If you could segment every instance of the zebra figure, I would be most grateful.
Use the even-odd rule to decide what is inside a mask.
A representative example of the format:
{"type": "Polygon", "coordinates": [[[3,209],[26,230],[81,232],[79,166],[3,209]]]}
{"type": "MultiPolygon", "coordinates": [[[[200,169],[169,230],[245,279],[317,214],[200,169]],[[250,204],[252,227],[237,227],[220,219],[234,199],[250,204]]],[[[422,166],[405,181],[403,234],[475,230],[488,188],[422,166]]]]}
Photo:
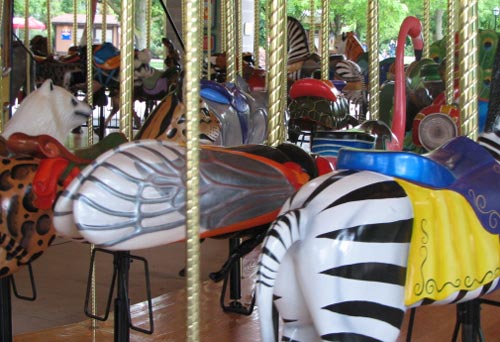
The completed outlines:
{"type": "Polygon", "coordinates": [[[301,23],[295,18],[288,16],[287,19],[287,41],[288,45],[287,56],[287,76],[289,80],[294,81],[306,77],[310,77],[313,71],[320,68],[320,61],[319,56],[315,53],[310,52],[307,34],[301,23]]]}
{"type": "Polygon", "coordinates": [[[500,245],[497,237],[500,220],[499,194],[500,177],[500,48],[496,55],[494,76],[491,86],[491,100],[485,132],[479,138],[477,143],[465,137],[457,137],[425,156],[402,152],[366,152],[342,150],[338,162],[338,171],[313,179],[286,201],[276,221],[271,225],[264,242],[257,272],[257,299],[263,342],[276,341],[271,309],[274,303],[283,321],[282,341],[394,341],[398,338],[406,309],[420,306],[463,303],[492,292],[499,288],[500,268],[500,245]],[[414,161],[426,166],[415,171],[414,161]],[[428,274],[429,267],[436,269],[436,273],[428,274]]]}
{"type": "Polygon", "coordinates": [[[335,74],[336,78],[345,81],[346,85],[342,90],[342,92],[351,104],[355,105],[358,109],[357,119],[362,122],[366,119],[366,115],[368,104],[367,91],[365,79],[360,66],[355,62],[351,60],[340,60],[335,63],[335,74]]]}
{"type": "MultiPolygon", "coordinates": [[[[433,284],[429,279],[410,288],[406,280],[411,273],[419,276],[418,265],[408,263],[411,248],[419,252],[427,247],[412,237],[416,230],[439,228],[439,224],[431,224],[433,216],[423,216],[414,199],[416,191],[423,191],[426,196],[439,196],[439,192],[448,191],[425,188],[397,177],[369,171],[340,170],[315,179],[304,186],[284,204],[280,215],[271,228],[264,243],[258,271],[257,298],[264,342],[274,341],[271,307],[273,300],[284,321],[283,341],[394,341],[398,337],[406,309],[425,304],[443,304],[465,302],[493,291],[499,286],[500,266],[498,236],[485,231],[475,232],[477,227],[462,228],[471,234],[486,235],[487,242],[481,245],[487,255],[493,256],[492,267],[481,273],[482,277],[470,276],[476,286],[467,283],[467,276],[447,287],[456,289],[441,299],[424,296],[408,305],[405,301],[406,292],[425,288],[424,294],[433,284]]],[[[500,183],[500,126],[498,132],[481,135],[480,145],[470,141],[476,148],[473,153],[489,150],[496,160],[486,172],[491,176],[488,185],[497,193],[496,198],[477,196],[476,201],[484,200],[485,210],[490,230],[498,229],[500,210],[498,206],[498,187],[500,183]]],[[[454,212],[453,208],[438,208],[432,210],[454,212]]],[[[458,228],[454,239],[466,239],[469,235],[459,237],[458,228]]],[[[485,172],[481,167],[473,177],[485,172]]],[[[471,254],[463,253],[470,260],[471,254]]],[[[447,286],[439,284],[436,288],[447,286]]]]}

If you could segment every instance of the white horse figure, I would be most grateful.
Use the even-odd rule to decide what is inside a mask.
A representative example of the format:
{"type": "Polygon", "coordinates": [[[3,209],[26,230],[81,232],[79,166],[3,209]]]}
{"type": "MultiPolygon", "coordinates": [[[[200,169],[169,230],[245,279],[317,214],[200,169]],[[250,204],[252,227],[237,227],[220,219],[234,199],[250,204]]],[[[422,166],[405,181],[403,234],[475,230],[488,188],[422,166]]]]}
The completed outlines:
{"type": "Polygon", "coordinates": [[[6,123],[2,136],[7,139],[12,133],[21,132],[32,136],[44,134],[52,136],[63,144],[69,133],[72,129],[81,125],[92,115],[92,110],[89,105],[79,100],[68,91],[62,87],[54,85],[51,80],[46,80],[40,87],[25,98],[10,120],[6,123]]]}

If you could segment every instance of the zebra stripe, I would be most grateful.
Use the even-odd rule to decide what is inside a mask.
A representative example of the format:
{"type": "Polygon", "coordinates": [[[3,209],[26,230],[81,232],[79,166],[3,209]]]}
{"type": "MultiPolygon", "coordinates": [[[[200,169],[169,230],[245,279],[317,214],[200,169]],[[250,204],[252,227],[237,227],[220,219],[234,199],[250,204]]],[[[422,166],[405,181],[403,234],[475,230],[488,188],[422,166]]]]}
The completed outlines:
{"type": "Polygon", "coordinates": [[[482,133],[478,138],[478,143],[489,151],[493,156],[496,160],[498,162],[500,162],[500,138],[498,135],[499,133],[482,133]]]}
{"type": "MultiPolygon", "coordinates": [[[[343,171],[331,174],[312,185],[306,185],[298,192],[290,203],[288,210],[275,221],[264,243],[258,271],[258,302],[262,323],[269,316],[273,294],[279,298],[274,301],[278,308],[286,309],[295,298],[286,291],[290,283],[280,285],[281,267],[288,262],[286,256],[289,251],[295,251],[301,255],[312,247],[311,240],[317,249],[319,244],[330,246],[342,244],[350,252],[346,255],[320,262],[317,270],[310,270],[307,277],[311,286],[318,276],[335,291],[320,299],[309,296],[303,301],[315,307],[320,315],[333,320],[353,319],[359,321],[350,328],[343,326],[341,331],[336,331],[333,323],[329,331],[320,331],[321,339],[334,341],[340,332],[346,340],[373,340],[372,331],[388,330],[386,326],[392,326],[396,337],[399,332],[399,327],[404,316],[405,308],[400,300],[404,295],[407,251],[411,235],[412,219],[411,205],[402,188],[388,177],[366,172],[343,171]],[[340,212],[346,212],[347,207],[367,207],[371,215],[357,215],[351,218],[352,226],[330,219],[340,216],[340,212]],[[403,208],[393,222],[386,222],[368,208],[379,207],[383,204],[388,208],[403,208]],[[349,311],[354,301],[360,312],[349,311]],[[388,230],[392,233],[385,237],[383,232],[388,230]],[[393,295],[381,297],[381,293],[390,293],[393,295]],[[375,194],[367,199],[366,193],[375,194]],[[392,252],[388,252],[390,242],[392,252]],[[367,267],[372,271],[366,274],[367,267]],[[360,295],[359,287],[364,289],[360,295]]],[[[290,339],[292,332],[295,339],[299,336],[306,342],[319,338],[304,332],[295,333],[299,325],[285,324],[283,340],[290,339]]],[[[272,341],[273,331],[263,323],[262,330],[264,342],[272,341]]],[[[283,315],[286,319],[303,324],[305,318],[285,311],[283,315]]],[[[303,307],[302,312],[314,312],[303,307]]],[[[350,211],[360,213],[364,209],[350,211]]],[[[312,320],[321,319],[313,315],[312,320]]],[[[379,336],[378,341],[385,337],[379,336]]]]}
{"type": "Polygon", "coordinates": [[[289,16],[287,22],[288,51],[288,64],[292,64],[297,62],[302,61],[308,58],[310,53],[307,35],[305,30],[301,23],[296,19],[289,16]]]}
{"type": "MultiPolygon", "coordinates": [[[[261,331],[264,342],[273,341],[273,327],[265,323],[270,321],[273,302],[284,319],[283,340],[310,341],[336,341],[340,340],[367,341],[380,341],[397,340],[406,308],[404,302],[404,292],[408,259],[408,251],[413,225],[413,211],[412,204],[402,187],[390,177],[366,171],[342,170],[316,178],[305,185],[285,203],[279,217],[272,225],[263,245],[264,251],[259,262],[257,289],[257,302],[261,319],[261,331]]],[[[500,286],[500,279],[496,279],[471,291],[460,290],[439,301],[424,299],[411,306],[452,304],[466,302],[497,290],[500,286]]],[[[500,142],[496,131],[480,135],[479,143],[498,160],[500,142]]]]}

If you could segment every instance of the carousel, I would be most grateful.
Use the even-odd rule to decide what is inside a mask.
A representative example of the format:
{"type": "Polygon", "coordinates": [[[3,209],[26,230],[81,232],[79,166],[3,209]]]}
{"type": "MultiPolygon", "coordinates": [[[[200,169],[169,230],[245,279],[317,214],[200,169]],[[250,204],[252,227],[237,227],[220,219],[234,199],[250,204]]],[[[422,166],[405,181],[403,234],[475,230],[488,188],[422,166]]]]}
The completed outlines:
{"type": "MultiPolygon", "coordinates": [[[[367,52],[352,32],[339,38],[333,53],[329,48],[330,1],[311,2],[310,13],[320,13],[319,48],[298,19],[288,16],[286,0],[265,2],[266,55],[260,59],[259,40],[261,3],[254,1],[254,51],[244,53],[242,1],[178,1],[178,9],[182,15],[180,31],[165,1],[160,1],[169,29],[164,40],[164,69],[152,67],[150,47],[135,49],[134,0],[120,1],[120,46],[106,42],[107,1],[86,0],[85,29],[77,42],[79,17],[74,1],[72,45],[66,56],[53,54],[51,24],[35,23],[26,6],[25,20],[13,19],[13,0],[0,0],[0,21],[2,29],[0,91],[2,102],[0,149],[2,153],[0,249],[0,342],[67,341],[206,341],[268,342],[291,341],[488,341],[497,339],[500,274],[499,212],[500,164],[500,49],[496,32],[478,30],[478,1],[447,1],[447,35],[441,41],[430,43],[430,0],[424,1],[423,11],[401,21],[394,58],[379,59],[379,1],[367,1],[367,52]],[[86,251],[85,289],[80,298],[86,319],[16,335],[12,325],[30,324],[15,320],[15,305],[21,300],[37,305],[36,267],[54,246],[56,240],[86,251]],[[139,251],[171,248],[182,243],[182,288],[153,296],[149,262],[139,251]],[[224,242],[229,253],[220,267],[203,280],[201,249],[206,240],[224,242]],[[135,301],[130,291],[139,276],[147,300],[135,301]],[[38,24],[48,36],[30,40],[28,26],[38,24]],[[107,260],[108,274],[95,271],[103,257],[107,260]],[[94,25],[98,20],[103,36],[96,44],[94,25]],[[405,45],[413,47],[412,62],[405,61],[405,45]],[[99,299],[96,288],[105,282],[106,296],[99,299]],[[14,279],[24,271],[26,284],[14,279]],[[15,33],[24,28],[24,43],[15,33]],[[138,113],[136,103],[143,102],[144,112],[138,113]],[[141,272],[131,271],[132,265],[140,265],[141,272]],[[212,45],[212,33],[221,39],[212,45]]],[[[146,42],[151,40],[151,0],[146,3],[146,42]]],[[[65,283],[65,270],[61,270],[56,282],[65,283]]],[[[47,0],[47,19],[52,6],[47,0]]]]}

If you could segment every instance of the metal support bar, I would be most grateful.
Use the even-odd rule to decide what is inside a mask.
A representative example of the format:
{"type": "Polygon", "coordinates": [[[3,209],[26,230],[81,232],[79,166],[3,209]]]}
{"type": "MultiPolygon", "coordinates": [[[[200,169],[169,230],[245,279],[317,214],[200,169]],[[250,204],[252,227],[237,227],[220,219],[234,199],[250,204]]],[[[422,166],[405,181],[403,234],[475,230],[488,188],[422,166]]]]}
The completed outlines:
{"type": "Polygon", "coordinates": [[[116,252],[114,255],[114,266],[118,274],[117,291],[117,295],[115,299],[114,316],[114,342],[128,342],[130,333],[129,329],[130,325],[130,304],[128,296],[128,287],[130,264],[130,252],[127,251],[123,252],[116,252]]]}
{"type": "Polygon", "coordinates": [[[0,342],[12,342],[13,339],[12,334],[12,314],[11,303],[10,284],[11,280],[9,275],[9,277],[0,278],[0,302],[1,300],[0,309],[0,342]]]}

